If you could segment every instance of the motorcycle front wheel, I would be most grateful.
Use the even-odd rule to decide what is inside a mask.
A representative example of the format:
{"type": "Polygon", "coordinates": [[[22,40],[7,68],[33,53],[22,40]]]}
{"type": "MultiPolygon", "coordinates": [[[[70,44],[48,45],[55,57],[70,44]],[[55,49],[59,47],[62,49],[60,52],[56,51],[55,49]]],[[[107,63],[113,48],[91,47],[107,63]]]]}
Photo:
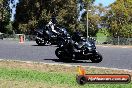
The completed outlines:
{"type": "Polygon", "coordinates": [[[103,58],[101,54],[97,52],[97,53],[92,55],[90,59],[93,63],[97,63],[101,62],[103,58]]]}

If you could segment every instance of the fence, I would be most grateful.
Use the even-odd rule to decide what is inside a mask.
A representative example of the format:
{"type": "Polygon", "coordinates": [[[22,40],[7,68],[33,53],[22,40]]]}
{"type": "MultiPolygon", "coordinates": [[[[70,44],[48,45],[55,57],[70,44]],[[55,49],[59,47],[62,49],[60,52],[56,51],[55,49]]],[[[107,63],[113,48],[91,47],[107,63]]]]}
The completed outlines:
{"type": "MultiPolygon", "coordinates": [[[[0,34],[0,39],[4,40],[8,40],[19,41],[19,36],[20,34],[11,35],[7,34],[2,34],[1,36],[0,34]]],[[[35,35],[25,35],[25,41],[35,41],[35,35]]]]}
{"type": "MultiPolygon", "coordinates": [[[[132,45],[132,38],[124,38],[120,37],[116,38],[112,37],[92,37],[96,40],[96,44],[106,44],[119,45],[132,45]]],[[[0,39],[5,40],[10,40],[19,41],[19,36],[17,35],[1,34],[3,35],[0,35],[0,39]]],[[[28,41],[35,41],[35,35],[25,35],[25,40],[28,41]]]]}
{"type": "Polygon", "coordinates": [[[119,45],[132,45],[132,38],[126,38],[120,37],[116,38],[112,37],[97,37],[99,38],[95,37],[94,37],[96,40],[96,44],[106,44],[119,45]]]}

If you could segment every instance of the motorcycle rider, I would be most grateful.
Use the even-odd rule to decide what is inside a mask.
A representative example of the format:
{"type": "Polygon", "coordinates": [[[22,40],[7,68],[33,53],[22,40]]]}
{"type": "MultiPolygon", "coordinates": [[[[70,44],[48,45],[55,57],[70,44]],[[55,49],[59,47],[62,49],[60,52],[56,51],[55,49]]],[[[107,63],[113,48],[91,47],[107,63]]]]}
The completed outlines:
{"type": "Polygon", "coordinates": [[[74,43],[78,42],[76,43],[80,42],[81,38],[80,34],[81,35],[82,34],[78,31],[80,30],[75,30],[75,32],[73,34],[72,39],[76,42],[74,43]]]}
{"type": "Polygon", "coordinates": [[[49,26],[51,30],[53,33],[53,34],[57,34],[58,33],[56,29],[56,23],[57,21],[55,15],[52,15],[51,20],[51,21],[46,25],[49,26]]]}
{"type": "Polygon", "coordinates": [[[74,49],[72,49],[76,52],[81,52],[81,50],[84,55],[86,50],[85,47],[82,47],[82,44],[83,46],[86,42],[85,38],[82,39],[82,37],[81,39],[82,35],[80,31],[78,30],[76,30],[73,35],[72,38],[74,42],[73,45],[74,45],[74,49]]]}
{"type": "Polygon", "coordinates": [[[81,39],[82,35],[81,32],[77,29],[73,34],[72,38],[76,45],[77,42],[78,44],[82,42],[82,37],[81,39]]]}

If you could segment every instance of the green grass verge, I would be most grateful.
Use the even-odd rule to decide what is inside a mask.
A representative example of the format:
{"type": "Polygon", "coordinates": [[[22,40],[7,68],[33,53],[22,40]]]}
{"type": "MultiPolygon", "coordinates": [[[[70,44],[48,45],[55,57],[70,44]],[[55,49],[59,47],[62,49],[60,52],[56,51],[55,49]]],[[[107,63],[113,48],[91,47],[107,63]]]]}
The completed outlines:
{"type": "Polygon", "coordinates": [[[78,85],[76,82],[76,77],[75,79],[76,74],[68,73],[51,72],[44,72],[32,70],[17,69],[13,68],[15,69],[8,68],[2,67],[4,68],[0,68],[0,79],[9,80],[24,81],[37,82],[48,83],[54,85],[52,84],[56,85],[54,84],[59,85],[57,84],[62,85],[68,85],[69,87],[70,88],[132,88],[132,82],[128,84],[87,84],[83,86],[78,85]]]}
{"type": "Polygon", "coordinates": [[[49,82],[57,84],[74,84],[75,82],[75,75],[71,74],[67,74],[63,73],[62,75],[62,73],[52,72],[42,72],[31,70],[14,69],[2,68],[0,68],[0,77],[3,79],[18,80],[23,80],[34,81],[49,82]]]}

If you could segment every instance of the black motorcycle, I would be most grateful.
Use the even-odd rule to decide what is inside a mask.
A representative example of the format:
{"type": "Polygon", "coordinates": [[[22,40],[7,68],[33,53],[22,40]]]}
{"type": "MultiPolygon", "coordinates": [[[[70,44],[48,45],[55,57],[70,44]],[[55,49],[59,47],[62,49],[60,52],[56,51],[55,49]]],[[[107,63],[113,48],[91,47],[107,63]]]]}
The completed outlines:
{"type": "Polygon", "coordinates": [[[82,41],[83,39],[83,42],[88,42],[86,41],[90,42],[92,48],[93,46],[96,50],[95,42],[96,40],[94,38],[90,37],[87,38],[83,36],[80,32],[74,32],[72,36],[73,37],[71,37],[74,42],[80,42],[80,39],[82,41]]]}
{"type": "Polygon", "coordinates": [[[44,30],[38,31],[36,31],[36,35],[37,33],[36,38],[36,43],[39,45],[51,44],[54,45],[61,45],[65,39],[65,38],[69,36],[69,35],[65,28],[55,27],[57,26],[54,27],[56,31],[56,33],[52,31],[52,27],[51,29],[50,25],[46,25],[43,29],[44,30]]]}
{"type": "Polygon", "coordinates": [[[70,38],[66,40],[65,43],[58,48],[56,49],[55,53],[58,58],[62,61],[66,61],[79,60],[89,60],[89,58],[92,62],[97,63],[101,62],[102,60],[103,59],[101,54],[97,51],[96,52],[96,48],[91,42],[84,40],[86,39],[80,39],[82,40],[78,43],[74,41],[70,38]]]}

